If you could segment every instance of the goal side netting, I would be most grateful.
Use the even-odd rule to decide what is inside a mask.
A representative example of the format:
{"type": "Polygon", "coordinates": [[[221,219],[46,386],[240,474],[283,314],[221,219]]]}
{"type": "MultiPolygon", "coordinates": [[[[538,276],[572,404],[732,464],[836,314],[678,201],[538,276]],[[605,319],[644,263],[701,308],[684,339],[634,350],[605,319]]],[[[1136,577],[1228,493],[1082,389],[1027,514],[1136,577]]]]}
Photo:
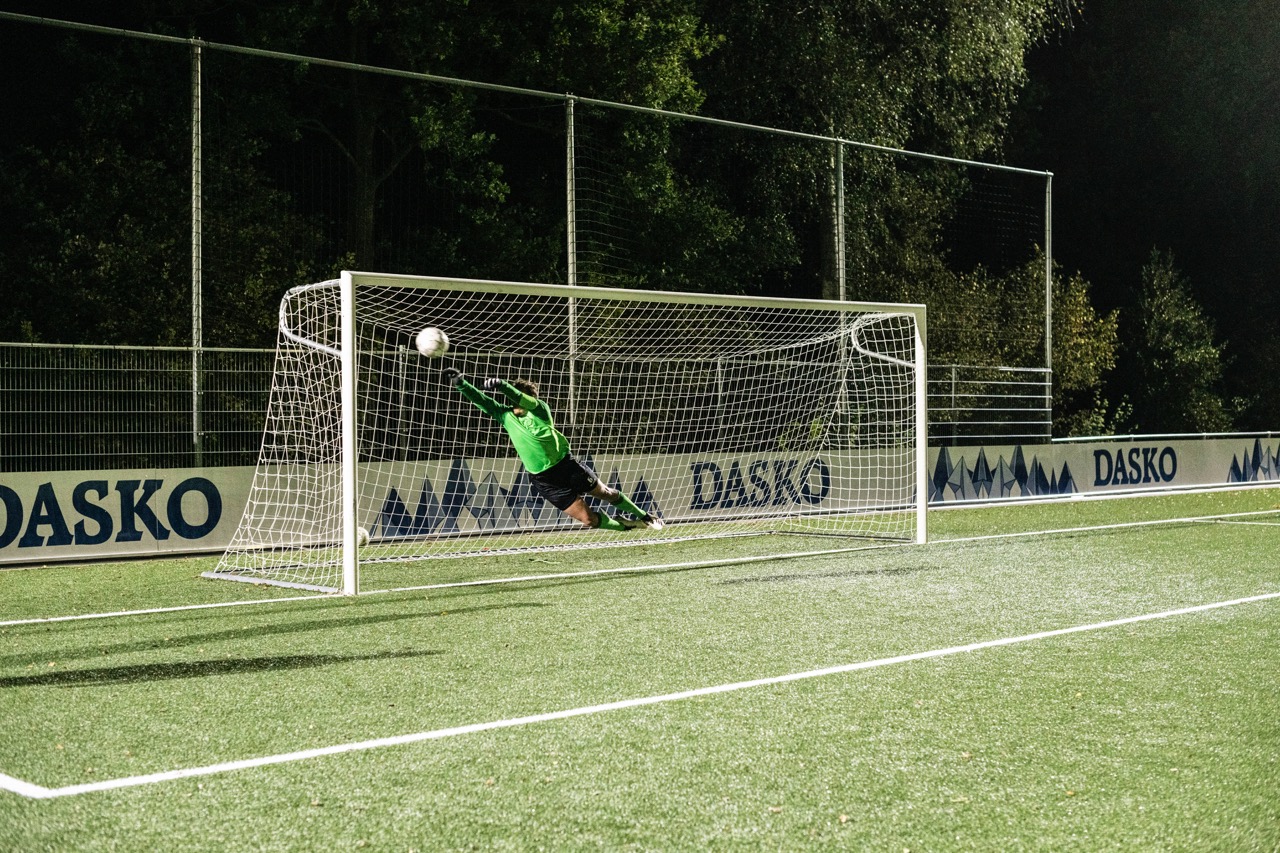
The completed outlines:
{"type": "MultiPolygon", "coordinates": [[[[658,541],[782,533],[919,541],[924,539],[923,308],[344,273],[343,279],[291,289],[282,299],[275,371],[261,452],[241,523],[213,576],[355,593],[356,565],[536,550],[611,547],[658,541]],[[666,526],[622,532],[586,528],[538,497],[501,426],[451,386],[441,373],[447,366],[461,371],[479,387],[486,377],[534,380],[577,458],[666,526]],[[426,358],[413,347],[416,333],[431,326],[446,331],[452,347],[444,357],[426,358]]],[[[590,499],[599,513],[618,510],[590,499]]]]}

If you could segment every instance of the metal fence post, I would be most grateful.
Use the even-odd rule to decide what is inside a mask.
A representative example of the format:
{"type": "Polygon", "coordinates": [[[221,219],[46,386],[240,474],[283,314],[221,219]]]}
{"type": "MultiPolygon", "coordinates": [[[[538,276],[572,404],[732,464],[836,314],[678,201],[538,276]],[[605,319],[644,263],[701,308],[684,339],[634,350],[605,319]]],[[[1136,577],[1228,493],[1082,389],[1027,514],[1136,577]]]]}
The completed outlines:
{"type": "Polygon", "coordinates": [[[1046,379],[1045,400],[1049,415],[1049,436],[1052,436],[1052,407],[1053,357],[1052,353],[1053,341],[1052,324],[1053,302],[1053,259],[1052,236],[1052,173],[1048,172],[1045,179],[1045,264],[1045,365],[1049,372],[1046,379]]]}
{"type": "MultiPolygon", "coordinates": [[[[566,114],[566,228],[567,250],[567,285],[577,286],[576,227],[576,190],[575,127],[574,96],[567,96],[565,104],[566,114]]],[[[572,426],[576,421],[576,371],[577,343],[576,300],[570,299],[568,303],[568,351],[567,378],[568,384],[567,423],[572,426]]]]}
{"type": "Polygon", "coordinates": [[[191,49],[191,105],[192,117],[191,190],[192,338],[192,436],[196,467],[203,466],[202,368],[203,352],[202,304],[202,49],[193,39],[191,49]]]}

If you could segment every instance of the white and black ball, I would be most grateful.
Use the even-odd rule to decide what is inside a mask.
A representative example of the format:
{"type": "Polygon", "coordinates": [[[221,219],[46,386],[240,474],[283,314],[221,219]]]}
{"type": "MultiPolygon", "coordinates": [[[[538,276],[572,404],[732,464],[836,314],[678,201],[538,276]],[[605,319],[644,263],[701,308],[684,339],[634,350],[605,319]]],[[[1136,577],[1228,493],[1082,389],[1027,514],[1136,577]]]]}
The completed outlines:
{"type": "Polygon", "coordinates": [[[449,339],[443,330],[433,327],[428,327],[417,333],[415,340],[415,347],[424,357],[433,358],[445,355],[449,350],[449,339]]]}

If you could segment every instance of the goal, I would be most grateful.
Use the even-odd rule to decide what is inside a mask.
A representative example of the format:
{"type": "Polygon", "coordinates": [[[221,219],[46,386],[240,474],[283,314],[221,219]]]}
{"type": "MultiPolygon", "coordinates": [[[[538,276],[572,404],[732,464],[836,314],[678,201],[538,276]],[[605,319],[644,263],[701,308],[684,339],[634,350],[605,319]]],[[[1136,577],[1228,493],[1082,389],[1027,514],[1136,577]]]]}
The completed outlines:
{"type": "Polygon", "coordinates": [[[341,279],[291,289],[281,303],[276,364],[261,451],[242,520],[213,576],[356,594],[362,565],[536,550],[612,547],[667,540],[773,534],[925,541],[925,527],[924,306],[757,298],[343,272],[341,279]],[[591,530],[551,507],[534,492],[502,428],[446,382],[442,370],[459,369],[478,386],[485,377],[535,380],[575,455],[641,508],[666,520],[663,530],[591,530]],[[431,326],[446,331],[452,347],[444,357],[425,358],[412,345],[417,332],[431,326]]]}

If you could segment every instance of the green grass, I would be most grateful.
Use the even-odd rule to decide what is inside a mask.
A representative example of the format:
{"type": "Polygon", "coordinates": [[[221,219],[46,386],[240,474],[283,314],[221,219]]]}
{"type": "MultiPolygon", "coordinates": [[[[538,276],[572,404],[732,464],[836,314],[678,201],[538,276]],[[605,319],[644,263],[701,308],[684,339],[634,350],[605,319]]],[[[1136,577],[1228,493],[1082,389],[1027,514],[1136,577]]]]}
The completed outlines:
{"type": "MultiPolygon", "coordinates": [[[[1276,850],[1280,844],[1280,598],[787,683],[212,775],[38,801],[0,790],[0,850],[610,849],[825,848],[892,850],[1276,850]]],[[[932,512],[932,544],[796,559],[599,575],[0,628],[0,774],[53,788],[506,719],[887,658],[1280,591],[1280,511],[1253,524],[1189,523],[974,541],[966,537],[1280,508],[1276,490],[932,512]]],[[[0,572],[0,619],[285,594],[278,590],[199,579],[207,558],[0,572]]],[[[772,539],[425,563],[398,576],[425,583],[715,561],[778,546],[772,539]]],[[[822,539],[795,543],[814,550],[843,544],[822,539]]]]}

